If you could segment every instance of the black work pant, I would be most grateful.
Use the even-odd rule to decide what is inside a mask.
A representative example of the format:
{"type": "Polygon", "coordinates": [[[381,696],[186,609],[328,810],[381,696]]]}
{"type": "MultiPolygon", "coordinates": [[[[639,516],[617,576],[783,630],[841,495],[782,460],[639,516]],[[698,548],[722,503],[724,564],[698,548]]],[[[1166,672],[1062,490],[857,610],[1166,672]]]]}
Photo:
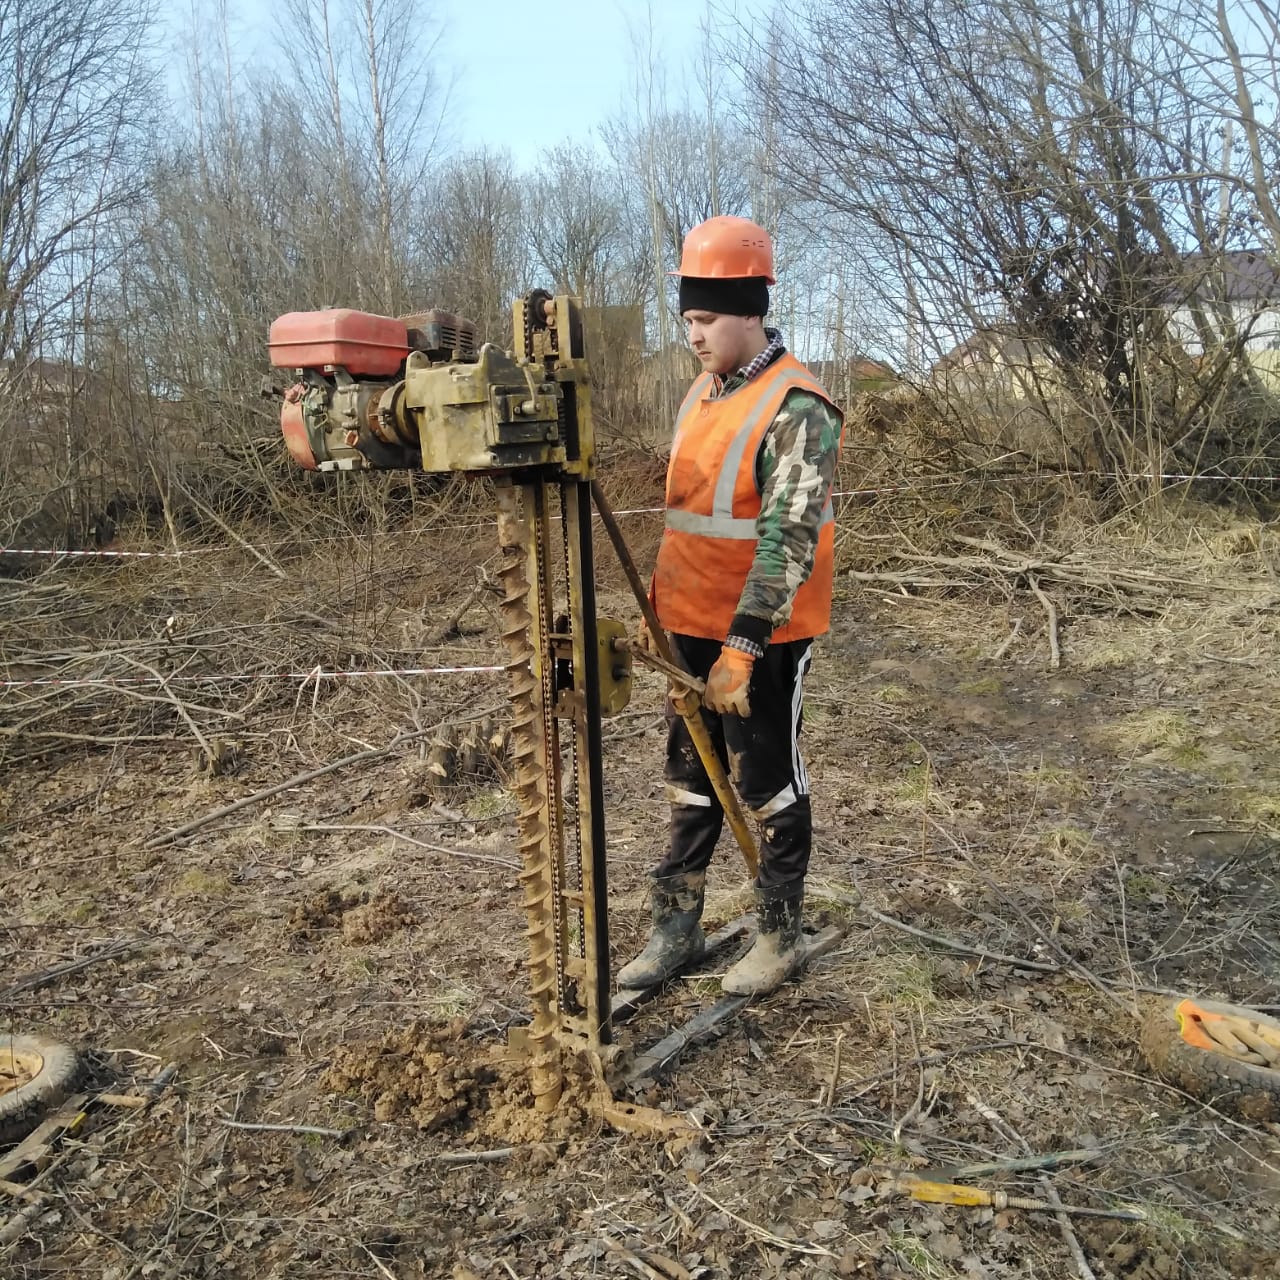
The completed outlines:
{"type": "MultiPolygon", "coordinates": [[[[811,661],[811,640],[771,644],[753,666],[749,692],[751,714],[745,718],[702,710],[714,746],[748,812],[761,823],[759,888],[768,889],[794,884],[805,876],[810,856],[812,829],[808,779],[797,745],[802,715],[802,681],[811,661]]],[[[672,810],[669,850],[653,874],[661,876],[707,869],[723,826],[724,815],[684,721],[667,703],[668,745],[664,775],[672,810]]],[[[704,681],[722,649],[721,642],[672,634],[671,641],[678,662],[704,681]]]]}

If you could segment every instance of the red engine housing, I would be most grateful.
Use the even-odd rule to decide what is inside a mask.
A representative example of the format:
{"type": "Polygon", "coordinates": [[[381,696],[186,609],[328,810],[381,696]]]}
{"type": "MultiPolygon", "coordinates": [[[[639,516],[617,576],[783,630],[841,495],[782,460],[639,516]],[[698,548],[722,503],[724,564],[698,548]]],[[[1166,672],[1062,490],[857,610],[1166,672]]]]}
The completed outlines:
{"type": "Polygon", "coordinates": [[[296,384],[286,392],[281,411],[281,422],[282,434],[288,451],[298,465],[309,472],[317,470],[317,462],[307,432],[301,401],[305,388],[302,384],[296,384]]]}
{"type": "Polygon", "coordinates": [[[398,373],[410,350],[409,331],[405,321],[349,309],[287,313],[275,320],[270,327],[268,346],[272,365],[278,368],[326,370],[334,367],[341,368],[354,377],[390,378],[398,373]]]}

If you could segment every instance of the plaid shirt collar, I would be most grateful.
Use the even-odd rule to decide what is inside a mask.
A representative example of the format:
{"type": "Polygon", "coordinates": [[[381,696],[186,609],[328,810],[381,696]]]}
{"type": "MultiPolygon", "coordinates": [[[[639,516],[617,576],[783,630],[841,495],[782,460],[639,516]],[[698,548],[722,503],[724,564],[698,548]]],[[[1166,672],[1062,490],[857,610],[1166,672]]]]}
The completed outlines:
{"type": "Polygon", "coordinates": [[[716,381],[719,395],[723,395],[738,388],[757,376],[786,350],[780,330],[766,327],[764,331],[769,343],[761,352],[735,373],[726,378],[717,377],[716,381]]]}

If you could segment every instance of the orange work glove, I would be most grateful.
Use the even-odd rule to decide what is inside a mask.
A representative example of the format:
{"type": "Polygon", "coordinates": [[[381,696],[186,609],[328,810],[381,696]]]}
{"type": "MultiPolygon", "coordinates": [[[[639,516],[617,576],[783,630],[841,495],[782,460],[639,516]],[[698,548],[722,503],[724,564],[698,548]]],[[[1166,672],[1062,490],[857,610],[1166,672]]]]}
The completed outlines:
{"type": "Polygon", "coordinates": [[[750,716],[749,688],[755,657],[737,648],[723,647],[707,678],[703,702],[708,709],[721,714],[731,713],[743,718],[750,716]]]}
{"type": "Polygon", "coordinates": [[[654,640],[653,635],[645,621],[641,619],[635,638],[635,643],[638,648],[647,653],[658,656],[658,647],[654,640]]]}
{"type": "MultiPolygon", "coordinates": [[[[635,643],[641,650],[654,656],[659,656],[658,649],[646,620],[642,617],[636,635],[635,643]]],[[[648,600],[655,614],[657,610],[654,579],[652,576],[648,592],[648,600]]]]}

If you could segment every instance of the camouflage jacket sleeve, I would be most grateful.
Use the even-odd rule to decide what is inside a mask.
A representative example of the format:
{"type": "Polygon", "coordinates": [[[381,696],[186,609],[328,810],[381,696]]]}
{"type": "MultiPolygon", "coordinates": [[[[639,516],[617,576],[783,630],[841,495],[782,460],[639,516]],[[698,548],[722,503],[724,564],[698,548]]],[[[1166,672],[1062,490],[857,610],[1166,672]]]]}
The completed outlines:
{"type": "Polygon", "coordinates": [[[838,458],[841,418],[830,404],[808,391],[791,390],[765,436],[760,456],[761,511],[757,521],[757,550],[730,629],[730,643],[751,652],[764,651],[774,630],[789,620],[795,595],[812,572],[823,511],[832,491],[838,458]]]}

